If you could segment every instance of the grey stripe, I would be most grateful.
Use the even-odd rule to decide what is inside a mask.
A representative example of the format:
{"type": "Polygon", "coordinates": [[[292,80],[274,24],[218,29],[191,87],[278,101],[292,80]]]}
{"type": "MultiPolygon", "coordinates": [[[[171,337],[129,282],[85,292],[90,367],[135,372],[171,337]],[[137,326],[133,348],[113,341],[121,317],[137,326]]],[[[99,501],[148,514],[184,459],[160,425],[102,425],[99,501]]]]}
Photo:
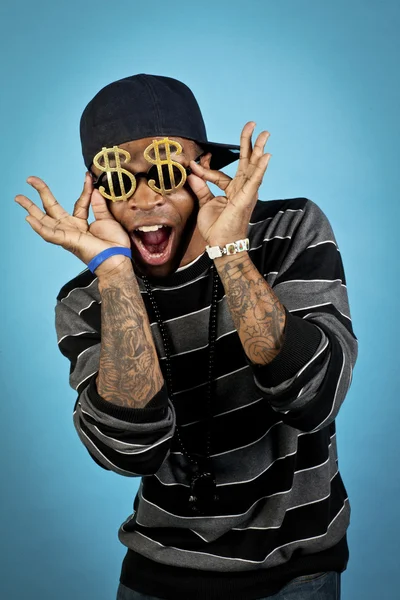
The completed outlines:
{"type": "Polygon", "coordinates": [[[333,297],[335,308],[349,317],[350,311],[346,287],[342,285],[340,280],[336,280],[332,282],[313,281],[305,282],[293,281],[280,283],[274,286],[274,291],[281,301],[290,312],[292,309],[301,310],[306,308],[311,305],[331,303],[333,297]]]}
{"type": "Polygon", "coordinates": [[[57,302],[57,305],[60,304],[67,306],[73,311],[78,314],[83,308],[88,306],[91,301],[101,303],[101,298],[98,287],[98,281],[96,278],[89,287],[83,288],[74,288],[68,296],[57,302]]]}
{"type": "MultiPolygon", "coordinates": [[[[140,433],[143,437],[146,432],[152,433],[160,430],[162,431],[167,428],[173,430],[175,418],[173,406],[169,402],[169,409],[164,419],[158,422],[146,423],[136,423],[123,421],[100,411],[93,406],[88,397],[88,388],[85,388],[80,396],[80,406],[77,407],[77,413],[89,428],[89,423],[85,422],[85,417],[82,412],[81,408],[100,424],[113,428],[117,431],[122,431],[136,433],[140,433]]],[[[112,438],[110,438],[110,447],[114,447],[112,438]]],[[[118,449],[118,442],[115,448],[118,449]]],[[[136,438],[135,442],[139,441],[136,438]]]]}
{"type": "MultiPolygon", "coordinates": [[[[331,239],[337,245],[336,239],[329,221],[319,206],[308,200],[304,214],[300,213],[300,217],[295,219],[297,225],[301,225],[297,229],[289,248],[284,258],[279,271],[280,278],[297,259],[308,246],[317,244],[331,239]]],[[[270,228],[268,227],[266,233],[270,236],[270,228]]],[[[293,230],[293,226],[290,231],[286,230],[286,234],[293,230]]],[[[288,216],[289,222],[291,219],[290,214],[288,216]]]]}
{"type": "MultiPolygon", "coordinates": [[[[198,311],[181,318],[172,320],[167,323],[169,333],[174,343],[174,354],[178,354],[185,353],[208,344],[209,306],[204,310],[198,311]]],[[[231,332],[235,329],[229,309],[227,304],[225,296],[219,304],[218,310],[217,327],[217,337],[220,337],[227,333],[231,332]]],[[[152,328],[152,332],[160,358],[165,358],[165,354],[161,336],[158,324],[153,324],[152,328]]]]}
{"type": "Polygon", "coordinates": [[[254,249],[262,245],[264,239],[271,239],[281,237],[292,237],[303,218],[303,211],[290,211],[277,212],[274,217],[268,221],[268,225],[263,221],[253,225],[249,231],[249,235],[251,235],[251,249],[254,249]]]}

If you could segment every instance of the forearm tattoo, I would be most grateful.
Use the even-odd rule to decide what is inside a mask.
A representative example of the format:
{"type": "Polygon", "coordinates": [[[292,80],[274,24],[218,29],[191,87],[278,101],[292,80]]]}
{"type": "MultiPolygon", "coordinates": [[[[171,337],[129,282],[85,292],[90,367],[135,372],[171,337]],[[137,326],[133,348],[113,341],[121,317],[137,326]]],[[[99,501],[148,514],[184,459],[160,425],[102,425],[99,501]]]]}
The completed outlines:
{"type": "Polygon", "coordinates": [[[106,400],[125,407],[138,408],[143,407],[162,388],[163,380],[146,312],[134,276],[121,276],[119,280],[99,286],[102,300],[101,317],[101,346],[99,375],[97,380],[98,392],[106,400]]]}
{"type": "Polygon", "coordinates": [[[285,325],[286,316],[284,308],[271,288],[258,271],[248,255],[244,254],[233,258],[217,267],[220,276],[225,289],[227,300],[235,327],[238,332],[244,349],[249,359],[256,364],[268,364],[276,357],[283,344],[283,332],[285,325]]]}

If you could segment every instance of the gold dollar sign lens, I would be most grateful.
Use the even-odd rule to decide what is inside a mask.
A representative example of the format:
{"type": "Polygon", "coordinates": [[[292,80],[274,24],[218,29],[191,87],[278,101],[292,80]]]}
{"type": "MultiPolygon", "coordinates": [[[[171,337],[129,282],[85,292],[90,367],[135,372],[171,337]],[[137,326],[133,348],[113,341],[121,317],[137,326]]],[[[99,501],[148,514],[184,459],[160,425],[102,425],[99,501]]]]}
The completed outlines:
{"type": "Polygon", "coordinates": [[[185,183],[187,178],[186,169],[179,163],[171,159],[171,146],[175,147],[175,154],[181,154],[182,150],[182,146],[178,142],[165,137],[164,139],[158,140],[153,140],[151,144],[144,150],[144,158],[149,162],[157,166],[159,184],[158,188],[154,179],[148,181],[149,187],[154,191],[163,195],[173,192],[182,187],[185,183]],[[167,167],[168,178],[170,183],[170,187],[166,186],[163,167],[167,167]],[[165,150],[165,158],[160,158],[160,146],[165,150]],[[175,176],[181,174],[180,180],[176,181],[175,176]]]}
{"type": "Polygon", "coordinates": [[[111,148],[103,147],[101,151],[94,157],[93,164],[100,170],[107,175],[107,180],[109,193],[107,193],[104,186],[99,186],[99,191],[103,197],[114,202],[119,201],[127,201],[134,192],[136,188],[136,180],[133,174],[121,167],[121,156],[124,163],[128,163],[131,159],[130,153],[116,146],[111,148]],[[118,194],[115,193],[114,183],[119,185],[118,194]],[[110,160],[115,162],[115,166],[110,166],[110,160]],[[124,187],[127,184],[131,186],[128,190],[124,187]],[[116,174],[116,179],[115,181],[112,174],[116,174]],[[102,159],[102,165],[100,161],[102,159]]]}

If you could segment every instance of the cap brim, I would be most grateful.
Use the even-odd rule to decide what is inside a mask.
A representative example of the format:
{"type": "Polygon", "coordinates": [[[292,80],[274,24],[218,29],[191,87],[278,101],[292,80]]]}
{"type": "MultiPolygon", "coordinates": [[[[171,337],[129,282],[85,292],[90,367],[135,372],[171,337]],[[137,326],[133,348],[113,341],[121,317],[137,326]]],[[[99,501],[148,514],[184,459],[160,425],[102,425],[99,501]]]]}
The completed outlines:
{"type": "Polygon", "coordinates": [[[212,154],[210,165],[210,168],[214,170],[219,170],[235,161],[239,159],[240,150],[240,146],[236,145],[232,145],[209,142],[202,142],[198,142],[205,151],[206,152],[211,152],[212,154]]]}

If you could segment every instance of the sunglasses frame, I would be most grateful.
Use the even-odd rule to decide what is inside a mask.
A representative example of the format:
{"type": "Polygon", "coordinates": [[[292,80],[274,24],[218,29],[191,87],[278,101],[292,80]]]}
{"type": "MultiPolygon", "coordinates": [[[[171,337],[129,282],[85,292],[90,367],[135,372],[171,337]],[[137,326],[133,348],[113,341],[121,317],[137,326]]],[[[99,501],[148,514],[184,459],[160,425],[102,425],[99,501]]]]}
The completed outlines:
{"type": "MultiPolygon", "coordinates": [[[[147,172],[130,173],[135,177],[136,183],[136,190],[137,188],[137,182],[142,176],[146,179],[148,184],[149,180],[155,178],[149,174],[154,168],[157,169],[157,165],[153,164],[147,172]]],[[[106,174],[105,172],[98,176],[93,173],[89,167],[89,172],[92,178],[93,186],[95,189],[99,189],[103,185],[104,187],[104,182],[101,181],[106,174]]],[[[207,153],[203,152],[193,160],[198,164],[199,164],[201,157],[207,153]]],[[[186,176],[191,175],[192,171],[190,167],[184,167],[181,165],[186,171],[186,176]]],[[[183,186],[184,187],[188,186],[186,180],[183,186]]],[[[174,189],[168,193],[170,194],[173,193],[174,189]]],[[[131,197],[133,197],[136,191],[135,191],[131,197]]]]}

